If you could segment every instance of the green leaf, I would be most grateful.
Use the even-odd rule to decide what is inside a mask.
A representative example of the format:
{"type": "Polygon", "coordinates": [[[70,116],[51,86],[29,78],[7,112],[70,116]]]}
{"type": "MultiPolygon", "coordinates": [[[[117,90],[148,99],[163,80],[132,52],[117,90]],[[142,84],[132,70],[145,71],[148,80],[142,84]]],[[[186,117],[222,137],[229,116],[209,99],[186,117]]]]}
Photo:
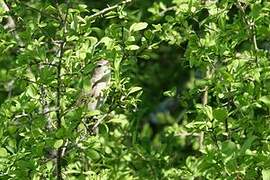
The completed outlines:
{"type": "Polygon", "coordinates": [[[200,110],[201,110],[202,113],[206,115],[209,119],[210,120],[214,119],[213,118],[213,114],[212,107],[207,105],[197,104],[196,103],[196,108],[200,110]]]}
{"type": "Polygon", "coordinates": [[[136,40],[134,36],[129,36],[127,40],[129,42],[134,42],[136,40]]]}
{"type": "Polygon", "coordinates": [[[111,154],[112,153],[112,149],[108,146],[105,147],[105,151],[107,154],[111,154]]]}
{"type": "Polygon", "coordinates": [[[98,44],[104,43],[108,50],[113,44],[113,39],[112,39],[108,37],[103,37],[99,42],[98,44]]]}
{"type": "Polygon", "coordinates": [[[137,87],[131,87],[129,90],[128,95],[129,95],[138,91],[141,91],[142,89],[143,88],[139,87],[135,86],[137,87]]]}
{"type": "Polygon", "coordinates": [[[173,87],[173,88],[167,91],[163,92],[163,95],[168,97],[172,97],[176,96],[177,91],[176,87],[173,87]]]}
{"type": "Polygon", "coordinates": [[[27,87],[26,94],[32,98],[38,98],[38,95],[36,89],[33,85],[30,85],[27,87]]]}
{"type": "Polygon", "coordinates": [[[48,161],[46,164],[46,166],[47,170],[51,170],[53,167],[53,162],[52,161],[48,161]]]}
{"type": "Polygon", "coordinates": [[[234,142],[230,141],[226,141],[222,143],[222,149],[221,149],[224,154],[229,155],[230,155],[237,150],[237,146],[234,142]]]}
{"type": "Polygon", "coordinates": [[[101,113],[99,110],[93,110],[91,111],[87,111],[86,113],[86,117],[92,117],[98,115],[102,114],[101,113]]]}
{"type": "Polygon", "coordinates": [[[4,157],[8,156],[8,153],[6,149],[4,148],[0,148],[0,157],[4,157]]]}
{"type": "Polygon", "coordinates": [[[99,40],[95,37],[89,36],[91,37],[88,37],[89,41],[90,39],[91,47],[95,45],[98,41],[99,40]]]}
{"type": "Polygon", "coordinates": [[[270,96],[262,96],[259,100],[264,103],[268,106],[270,106],[270,96]]]}
{"type": "Polygon", "coordinates": [[[254,140],[258,138],[255,136],[251,136],[249,137],[248,138],[245,142],[241,148],[240,153],[240,154],[244,154],[246,151],[246,150],[250,148],[254,140]]]}
{"type": "Polygon", "coordinates": [[[138,50],[140,47],[136,45],[130,45],[125,48],[128,50],[138,50]]]}
{"type": "Polygon", "coordinates": [[[54,74],[54,70],[53,69],[48,67],[43,67],[45,68],[41,68],[40,71],[40,81],[43,83],[48,83],[54,80],[55,78],[53,72],[54,74]]]}
{"type": "Polygon", "coordinates": [[[71,36],[67,36],[66,39],[67,37],[67,41],[70,41],[68,42],[78,40],[78,37],[73,35],[71,36]]]}
{"type": "Polygon", "coordinates": [[[110,123],[120,124],[122,127],[128,124],[128,121],[126,116],[122,114],[118,114],[120,115],[117,115],[108,121],[110,123]]]}
{"type": "Polygon", "coordinates": [[[47,23],[42,22],[38,24],[38,27],[42,28],[47,26],[47,23]]]}
{"type": "Polygon", "coordinates": [[[100,159],[100,155],[97,151],[93,149],[89,149],[87,152],[87,154],[91,159],[96,160],[100,159]]]}
{"type": "Polygon", "coordinates": [[[61,139],[59,140],[57,140],[54,144],[54,148],[58,149],[59,148],[62,146],[64,141],[61,139]]]}
{"type": "Polygon", "coordinates": [[[144,29],[149,25],[145,22],[138,22],[140,23],[135,23],[130,26],[130,32],[131,32],[139,31],[144,29]]]}
{"type": "Polygon", "coordinates": [[[262,176],[263,180],[270,180],[270,169],[263,169],[262,172],[262,176]]]}
{"type": "Polygon", "coordinates": [[[225,120],[228,116],[228,113],[226,109],[222,108],[218,108],[217,110],[216,108],[213,112],[213,114],[214,118],[220,121],[221,121],[225,120]]]}
{"type": "Polygon", "coordinates": [[[155,24],[151,25],[156,29],[154,30],[155,32],[158,31],[156,32],[162,31],[162,26],[159,24],[155,25],[155,24]]]}
{"type": "Polygon", "coordinates": [[[49,5],[44,9],[48,12],[46,13],[51,13],[52,14],[57,12],[57,10],[54,6],[50,5],[49,5]]]}
{"type": "Polygon", "coordinates": [[[109,133],[109,129],[107,125],[105,124],[100,124],[99,129],[99,134],[100,134],[104,135],[109,133]]]}

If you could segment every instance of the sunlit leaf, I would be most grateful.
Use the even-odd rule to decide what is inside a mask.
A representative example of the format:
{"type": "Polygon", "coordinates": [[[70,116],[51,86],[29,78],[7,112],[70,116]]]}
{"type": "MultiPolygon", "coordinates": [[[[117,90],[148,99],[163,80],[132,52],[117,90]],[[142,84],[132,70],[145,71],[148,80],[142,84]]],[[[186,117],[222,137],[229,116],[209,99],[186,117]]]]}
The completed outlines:
{"type": "Polygon", "coordinates": [[[270,106],[270,96],[262,96],[259,100],[268,106],[270,106]]]}
{"type": "Polygon", "coordinates": [[[222,121],[226,119],[228,115],[228,113],[226,109],[222,108],[217,108],[219,109],[215,109],[213,112],[213,114],[214,118],[220,121],[222,121]]]}
{"type": "Polygon", "coordinates": [[[0,148],[0,157],[4,157],[8,156],[8,153],[6,149],[4,148],[0,148]]]}
{"type": "Polygon", "coordinates": [[[128,50],[138,50],[140,47],[136,45],[130,45],[125,48],[128,50]]]}
{"type": "Polygon", "coordinates": [[[262,172],[262,176],[263,180],[270,180],[270,169],[263,169],[262,172]]]}
{"type": "Polygon", "coordinates": [[[140,87],[131,87],[128,92],[128,96],[129,95],[136,92],[140,91],[143,89],[140,87]]]}
{"type": "Polygon", "coordinates": [[[55,140],[54,147],[54,148],[58,149],[59,148],[63,145],[64,141],[61,139],[56,141],[55,140]]]}
{"type": "Polygon", "coordinates": [[[93,149],[89,149],[88,151],[87,149],[87,154],[91,159],[96,160],[100,159],[101,156],[100,155],[97,151],[93,149]]]}
{"type": "Polygon", "coordinates": [[[140,23],[135,23],[130,26],[130,30],[131,32],[138,31],[145,29],[148,25],[146,22],[138,22],[140,23]]]}

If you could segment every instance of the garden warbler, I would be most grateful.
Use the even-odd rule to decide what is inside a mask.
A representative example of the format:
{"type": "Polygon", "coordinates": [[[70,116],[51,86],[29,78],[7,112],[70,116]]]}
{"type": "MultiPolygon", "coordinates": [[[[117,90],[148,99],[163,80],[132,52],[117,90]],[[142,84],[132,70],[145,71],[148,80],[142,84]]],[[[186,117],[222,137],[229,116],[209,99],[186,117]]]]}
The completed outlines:
{"type": "Polygon", "coordinates": [[[91,110],[95,110],[100,108],[103,103],[104,103],[106,98],[104,92],[108,87],[110,82],[111,75],[111,71],[109,61],[103,59],[103,60],[98,61],[92,77],[91,80],[91,87],[92,85],[90,96],[91,94],[91,99],[89,103],[88,104],[88,109],[91,110]]]}
{"type": "Polygon", "coordinates": [[[91,80],[91,87],[90,91],[86,91],[79,99],[77,102],[77,104],[87,104],[87,106],[90,111],[99,109],[105,101],[106,100],[106,96],[104,91],[109,87],[110,80],[111,76],[111,69],[109,61],[107,60],[102,59],[97,62],[91,80]]]}

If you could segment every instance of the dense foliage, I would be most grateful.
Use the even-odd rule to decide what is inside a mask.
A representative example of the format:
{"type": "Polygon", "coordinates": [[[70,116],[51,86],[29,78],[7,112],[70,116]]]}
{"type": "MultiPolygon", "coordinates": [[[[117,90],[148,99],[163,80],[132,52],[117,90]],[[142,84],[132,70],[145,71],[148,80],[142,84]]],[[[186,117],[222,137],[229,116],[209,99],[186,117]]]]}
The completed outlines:
{"type": "Polygon", "coordinates": [[[270,108],[270,55],[270,2],[263,0],[221,0],[217,1],[205,0],[165,0],[161,1],[145,0],[108,1],[66,0],[51,1],[17,0],[1,0],[0,15],[0,106],[0,179],[186,179],[270,179],[270,108]],[[106,59],[110,61],[112,72],[110,87],[106,91],[106,101],[99,110],[90,111],[86,106],[76,104],[82,92],[89,90],[93,70],[100,59],[106,59]],[[90,132],[88,128],[98,124],[98,132],[90,132]]]}

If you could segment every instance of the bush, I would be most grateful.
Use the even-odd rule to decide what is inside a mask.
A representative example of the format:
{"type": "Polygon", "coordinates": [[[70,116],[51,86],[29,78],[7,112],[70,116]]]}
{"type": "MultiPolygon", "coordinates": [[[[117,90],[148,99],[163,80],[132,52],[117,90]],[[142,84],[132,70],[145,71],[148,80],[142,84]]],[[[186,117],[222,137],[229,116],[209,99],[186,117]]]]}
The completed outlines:
{"type": "Polygon", "coordinates": [[[270,3],[266,1],[240,1],[236,0],[206,1],[175,0],[169,1],[142,1],[126,0],[121,2],[113,1],[104,2],[100,1],[14,1],[1,1],[0,55],[0,141],[0,170],[2,179],[259,179],[270,179],[270,155],[269,136],[270,132],[269,111],[270,102],[269,89],[269,43],[270,3]],[[107,67],[111,72],[107,78],[95,78],[99,67],[107,67]],[[89,106],[90,101],[99,104],[94,108],[89,106]],[[108,65],[99,65],[102,58],[108,65]],[[96,88],[102,88],[99,93],[96,88]]]}

